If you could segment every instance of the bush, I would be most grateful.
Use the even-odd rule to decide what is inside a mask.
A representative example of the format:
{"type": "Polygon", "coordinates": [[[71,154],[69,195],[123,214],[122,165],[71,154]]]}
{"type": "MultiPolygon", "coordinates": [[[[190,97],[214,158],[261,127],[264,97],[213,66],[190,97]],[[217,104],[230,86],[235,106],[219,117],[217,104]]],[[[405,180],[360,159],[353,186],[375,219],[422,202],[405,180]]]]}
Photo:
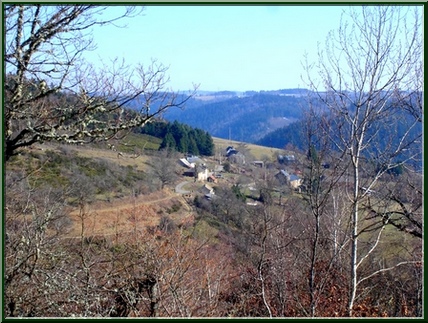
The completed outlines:
{"type": "Polygon", "coordinates": [[[181,205],[179,204],[174,203],[171,208],[167,209],[167,213],[169,214],[179,211],[181,207],[181,205]]]}
{"type": "Polygon", "coordinates": [[[223,162],[223,167],[224,171],[229,172],[231,171],[231,164],[229,162],[225,162],[224,164],[223,162]]]}
{"type": "Polygon", "coordinates": [[[164,232],[169,233],[173,232],[177,229],[177,225],[175,223],[172,219],[165,215],[163,217],[162,215],[159,225],[159,229],[164,232]]]}

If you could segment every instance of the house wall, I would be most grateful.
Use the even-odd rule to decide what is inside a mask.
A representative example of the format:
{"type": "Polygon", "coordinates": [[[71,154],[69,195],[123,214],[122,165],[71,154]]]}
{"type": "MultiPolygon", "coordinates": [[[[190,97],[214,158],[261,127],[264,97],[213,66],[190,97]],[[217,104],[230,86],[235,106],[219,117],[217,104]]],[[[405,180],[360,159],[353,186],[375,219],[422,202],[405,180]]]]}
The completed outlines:
{"type": "Polygon", "coordinates": [[[198,172],[197,180],[200,181],[206,181],[208,178],[208,169],[203,170],[205,171],[198,172]]]}
{"type": "Polygon", "coordinates": [[[297,189],[301,186],[302,182],[302,181],[303,180],[300,179],[296,180],[290,181],[290,185],[293,189],[297,189]]]}

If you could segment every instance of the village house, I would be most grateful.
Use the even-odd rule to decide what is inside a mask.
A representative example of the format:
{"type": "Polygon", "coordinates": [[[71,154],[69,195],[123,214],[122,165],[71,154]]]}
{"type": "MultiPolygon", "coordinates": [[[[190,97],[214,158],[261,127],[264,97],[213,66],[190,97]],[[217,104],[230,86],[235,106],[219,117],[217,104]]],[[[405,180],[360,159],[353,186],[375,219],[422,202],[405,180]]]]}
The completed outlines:
{"type": "Polygon", "coordinates": [[[278,157],[277,158],[279,163],[282,164],[290,165],[296,162],[296,159],[294,155],[278,155],[278,157]]]}
{"type": "Polygon", "coordinates": [[[202,160],[197,156],[196,156],[190,155],[192,156],[187,156],[186,159],[189,163],[197,165],[204,164],[203,160],[202,160]]]}
{"type": "Polygon", "coordinates": [[[200,189],[200,191],[208,200],[212,199],[215,194],[214,190],[210,185],[206,184],[200,189]]]}
{"type": "Polygon", "coordinates": [[[193,177],[196,181],[207,181],[211,174],[209,173],[208,169],[200,158],[195,156],[189,156],[186,158],[181,158],[180,160],[181,164],[187,168],[188,169],[183,172],[183,176],[193,177]]]}
{"type": "Polygon", "coordinates": [[[190,168],[190,169],[195,167],[195,164],[190,163],[187,159],[183,158],[181,158],[180,161],[182,164],[183,165],[188,168],[190,168]]]}
{"type": "Polygon", "coordinates": [[[194,177],[195,179],[195,181],[207,181],[210,175],[207,168],[203,167],[193,167],[183,172],[183,176],[194,177]]]}
{"type": "Polygon", "coordinates": [[[226,149],[226,157],[229,157],[234,154],[236,154],[239,152],[232,146],[228,146],[226,149]]]}
{"type": "Polygon", "coordinates": [[[245,164],[245,156],[237,150],[232,147],[234,146],[228,146],[226,149],[226,156],[228,160],[232,163],[241,164],[241,165],[245,164]]]}
{"type": "Polygon", "coordinates": [[[264,161],[253,161],[254,166],[258,166],[259,167],[264,168],[264,161]]]}
{"type": "Polygon", "coordinates": [[[289,180],[289,184],[294,190],[298,190],[299,188],[302,184],[302,179],[298,176],[294,174],[291,174],[289,180]]]}
{"type": "Polygon", "coordinates": [[[278,181],[280,185],[288,185],[292,188],[296,190],[298,190],[302,184],[302,179],[298,176],[294,174],[291,174],[285,170],[280,170],[275,176],[275,177],[278,181]]]}
{"type": "Polygon", "coordinates": [[[288,179],[290,175],[286,170],[280,170],[279,173],[276,174],[275,177],[281,186],[282,185],[286,185],[288,181],[288,179]]]}

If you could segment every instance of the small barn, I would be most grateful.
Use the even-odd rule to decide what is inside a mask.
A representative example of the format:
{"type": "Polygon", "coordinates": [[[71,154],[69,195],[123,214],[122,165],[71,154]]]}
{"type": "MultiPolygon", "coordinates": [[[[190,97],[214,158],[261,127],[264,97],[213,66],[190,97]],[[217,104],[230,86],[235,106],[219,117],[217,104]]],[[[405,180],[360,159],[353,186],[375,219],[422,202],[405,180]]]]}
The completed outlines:
{"type": "Polygon", "coordinates": [[[264,168],[264,161],[253,161],[254,166],[261,167],[259,168],[264,168]]]}
{"type": "Polygon", "coordinates": [[[210,185],[206,184],[205,185],[204,184],[200,190],[200,192],[208,199],[212,199],[215,194],[214,190],[210,185]]]}

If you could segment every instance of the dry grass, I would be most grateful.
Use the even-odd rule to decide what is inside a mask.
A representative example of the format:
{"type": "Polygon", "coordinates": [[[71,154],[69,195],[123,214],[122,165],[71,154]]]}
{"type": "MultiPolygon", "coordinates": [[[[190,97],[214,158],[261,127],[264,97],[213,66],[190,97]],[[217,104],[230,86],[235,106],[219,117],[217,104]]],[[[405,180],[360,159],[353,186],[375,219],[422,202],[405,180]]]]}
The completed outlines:
{"type": "MultiPolygon", "coordinates": [[[[112,235],[120,233],[132,232],[133,230],[141,231],[149,227],[154,227],[158,225],[162,216],[166,215],[172,219],[176,224],[181,224],[186,222],[193,217],[191,209],[181,195],[175,193],[173,190],[165,189],[151,194],[112,199],[108,202],[104,200],[98,200],[84,207],[84,226],[85,236],[99,235],[112,235]]],[[[48,150],[52,150],[60,154],[75,154],[80,157],[95,159],[101,159],[122,166],[132,166],[141,171],[147,171],[148,166],[146,162],[152,157],[146,155],[136,156],[129,153],[122,153],[119,155],[117,151],[87,146],[76,146],[64,145],[44,144],[42,145],[34,145],[32,151],[42,154],[48,150]]],[[[80,236],[82,228],[82,219],[79,215],[81,211],[77,207],[70,211],[70,217],[73,223],[67,236],[70,237],[76,237],[80,236]]]]}
{"type": "Polygon", "coordinates": [[[236,141],[224,139],[213,137],[214,143],[217,149],[224,150],[229,146],[233,146],[236,148],[243,144],[256,159],[263,159],[264,156],[268,156],[272,160],[276,160],[275,154],[278,154],[284,151],[280,149],[262,146],[236,141]]]}
{"type": "Polygon", "coordinates": [[[104,159],[110,162],[116,163],[121,166],[135,166],[137,170],[141,170],[142,171],[147,169],[146,161],[150,158],[144,155],[136,156],[131,154],[123,153],[119,153],[115,151],[103,149],[86,147],[84,147],[74,147],[69,149],[76,151],[79,157],[104,159]]]}
{"type": "MultiPolygon", "coordinates": [[[[85,207],[84,212],[83,220],[85,231],[85,236],[92,235],[113,235],[115,234],[135,231],[142,231],[148,227],[153,227],[158,225],[160,220],[163,215],[168,215],[177,224],[181,224],[187,222],[189,217],[192,217],[191,210],[182,197],[169,190],[163,190],[147,195],[143,195],[133,198],[116,199],[111,202],[106,202],[98,201],[85,207]],[[169,214],[168,211],[172,209],[175,205],[179,205],[179,210],[169,214]]],[[[81,211],[77,208],[70,213],[73,225],[67,237],[77,237],[81,235],[82,220],[81,211]]]]}

